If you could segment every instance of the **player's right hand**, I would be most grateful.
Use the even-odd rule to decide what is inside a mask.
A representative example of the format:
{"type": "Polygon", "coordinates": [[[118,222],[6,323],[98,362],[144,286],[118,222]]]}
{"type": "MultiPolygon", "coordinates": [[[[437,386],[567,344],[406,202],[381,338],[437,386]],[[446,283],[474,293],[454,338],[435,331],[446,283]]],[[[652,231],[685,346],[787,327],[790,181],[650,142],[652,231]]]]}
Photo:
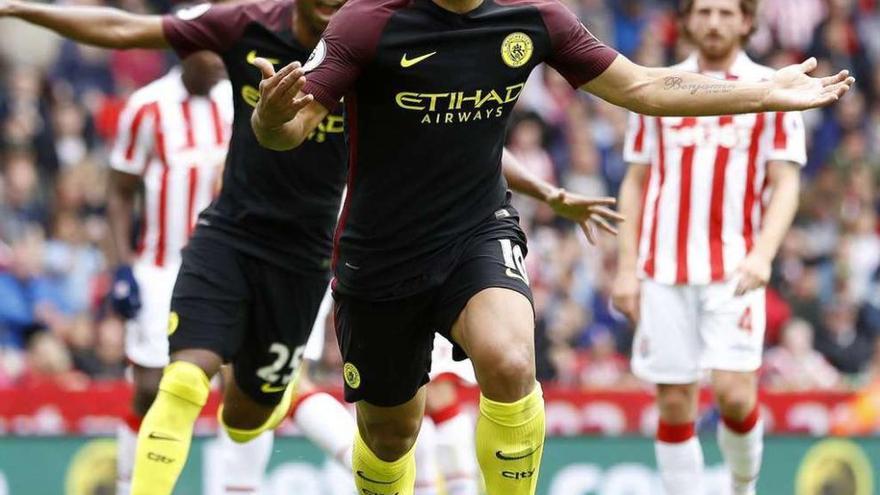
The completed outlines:
{"type": "Polygon", "coordinates": [[[637,325],[640,317],[640,282],[636,273],[627,271],[626,272],[620,271],[613,284],[611,299],[612,305],[619,311],[627,317],[633,325],[637,325]]]}
{"type": "Polygon", "coordinates": [[[268,129],[277,129],[295,118],[298,112],[307,106],[314,99],[312,95],[298,95],[306,82],[305,73],[299,62],[294,62],[284,67],[276,73],[273,66],[267,59],[257,57],[253,62],[260,70],[262,74],[262,80],[259,86],[260,96],[255,111],[261,125],[268,129]]]}
{"type": "Polygon", "coordinates": [[[114,272],[111,290],[109,295],[112,309],[116,314],[125,319],[130,319],[135,317],[141,308],[141,302],[139,286],[134,276],[132,269],[130,265],[119,265],[114,272]]]}
{"type": "Polygon", "coordinates": [[[0,17],[11,15],[12,11],[12,0],[0,0],[0,17]]]}

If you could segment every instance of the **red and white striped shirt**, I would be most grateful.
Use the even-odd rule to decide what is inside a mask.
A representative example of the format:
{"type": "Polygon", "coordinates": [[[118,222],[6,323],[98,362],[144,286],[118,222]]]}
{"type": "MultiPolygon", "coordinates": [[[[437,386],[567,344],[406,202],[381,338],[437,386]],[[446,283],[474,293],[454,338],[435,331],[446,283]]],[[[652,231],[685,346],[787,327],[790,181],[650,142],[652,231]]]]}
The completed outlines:
{"type": "Polygon", "coordinates": [[[214,199],[214,188],[225,158],[231,133],[232,113],[232,90],[228,81],[219,82],[207,96],[194,96],[188,92],[182,82],[180,68],[175,68],[166,75],[135,92],[128,101],[121,115],[115,144],[110,157],[111,167],[122,172],[142,176],[144,183],[144,199],[142,223],[137,252],[139,262],[172,267],[180,263],[180,254],[192,231],[198,215],[214,199]]]}
{"type": "MultiPolygon", "coordinates": [[[[789,112],[715,117],[683,118],[631,116],[624,148],[624,159],[631,164],[651,165],[643,203],[639,245],[639,268],[641,276],[669,284],[704,284],[726,280],[750,251],[760,229],[764,206],[768,198],[767,165],[769,161],[787,161],[802,165],[806,164],[805,133],[801,113],[789,112]]],[[[706,73],[713,77],[756,81],[770,79],[774,70],[754,63],[742,52],[728,74],[706,73]]],[[[675,68],[695,72],[699,71],[697,57],[693,55],[675,68]]]]}

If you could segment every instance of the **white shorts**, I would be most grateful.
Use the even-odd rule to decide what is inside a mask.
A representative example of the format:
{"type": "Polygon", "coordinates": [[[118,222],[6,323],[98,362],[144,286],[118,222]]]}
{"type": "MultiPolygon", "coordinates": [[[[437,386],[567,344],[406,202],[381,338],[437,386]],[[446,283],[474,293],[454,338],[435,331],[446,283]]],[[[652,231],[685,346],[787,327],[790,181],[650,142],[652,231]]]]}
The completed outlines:
{"type": "Polygon", "coordinates": [[[134,364],[149,368],[162,368],[169,363],[168,326],[171,298],[179,267],[159,267],[145,263],[136,263],[132,269],[140,290],[142,306],[136,317],[126,322],[125,350],[127,358],[134,364]]]}
{"type": "Polygon", "coordinates": [[[647,280],[641,282],[640,321],[633,344],[632,368],[635,375],[646,381],[662,384],[685,384],[699,382],[704,370],[719,370],[739,372],[755,372],[761,364],[765,326],[765,293],[764,288],[752,291],[740,297],[735,296],[737,279],[706,285],[669,285],[647,280]]]}
{"type": "MultiPolygon", "coordinates": [[[[326,325],[328,317],[332,318],[331,315],[334,303],[329,286],[322,300],[308,340],[303,354],[303,358],[310,361],[320,361],[323,355],[323,351],[325,342],[325,335],[326,325]]],[[[334,328],[331,321],[331,328],[334,328]]]]}
{"type": "Polygon", "coordinates": [[[470,360],[456,361],[453,358],[453,346],[448,340],[439,334],[435,334],[434,345],[431,358],[432,360],[431,370],[429,376],[432,380],[442,375],[449,374],[454,375],[466,383],[474,385],[477,383],[472,364],[470,360]]]}

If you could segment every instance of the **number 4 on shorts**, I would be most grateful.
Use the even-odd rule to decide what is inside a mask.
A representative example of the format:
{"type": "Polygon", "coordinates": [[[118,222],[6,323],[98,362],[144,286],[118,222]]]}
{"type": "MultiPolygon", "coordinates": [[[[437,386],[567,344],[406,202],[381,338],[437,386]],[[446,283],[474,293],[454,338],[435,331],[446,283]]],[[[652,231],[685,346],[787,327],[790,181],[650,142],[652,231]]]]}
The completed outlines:
{"type": "Polygon", "coordinates": [[[739,320],[738,327],[747,333],[751,334],[753,329],[752,323],[752,319],[751,308],[746,308],[739,320]]]}

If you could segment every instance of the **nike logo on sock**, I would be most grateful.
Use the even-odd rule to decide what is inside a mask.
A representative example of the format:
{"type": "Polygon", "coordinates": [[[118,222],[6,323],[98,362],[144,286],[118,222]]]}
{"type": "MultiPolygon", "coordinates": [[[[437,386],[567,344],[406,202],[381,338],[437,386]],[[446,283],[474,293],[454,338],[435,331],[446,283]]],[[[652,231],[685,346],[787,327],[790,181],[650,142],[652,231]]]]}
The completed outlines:
{"type": "Polygon", "coordinates": [[[390,485],[396,483],[404,476],[402,474],[398,479],[391,481],[387,481],[389,482],[374,480],[367,477],[362,471],[358,470],[356,473],[358,477],[368,482],[377,484],[390,485]]]}
{"type": "Polygon", "coordinates": [[[498,459],[507,461],[520,460],[528,457],[534,454],[542,446],[540,445],[531,450],[527,449],[524,451],[508,454],[506,454],[501,451],[496,451],[495,455],[498,459]]]}
{"type": "Polygon", "coordinates": [[[180,441],[177,438],[159,433],[155,432],[150,432],[148,436],[149,439],[163,440],[172,441],[180,441]]]}

